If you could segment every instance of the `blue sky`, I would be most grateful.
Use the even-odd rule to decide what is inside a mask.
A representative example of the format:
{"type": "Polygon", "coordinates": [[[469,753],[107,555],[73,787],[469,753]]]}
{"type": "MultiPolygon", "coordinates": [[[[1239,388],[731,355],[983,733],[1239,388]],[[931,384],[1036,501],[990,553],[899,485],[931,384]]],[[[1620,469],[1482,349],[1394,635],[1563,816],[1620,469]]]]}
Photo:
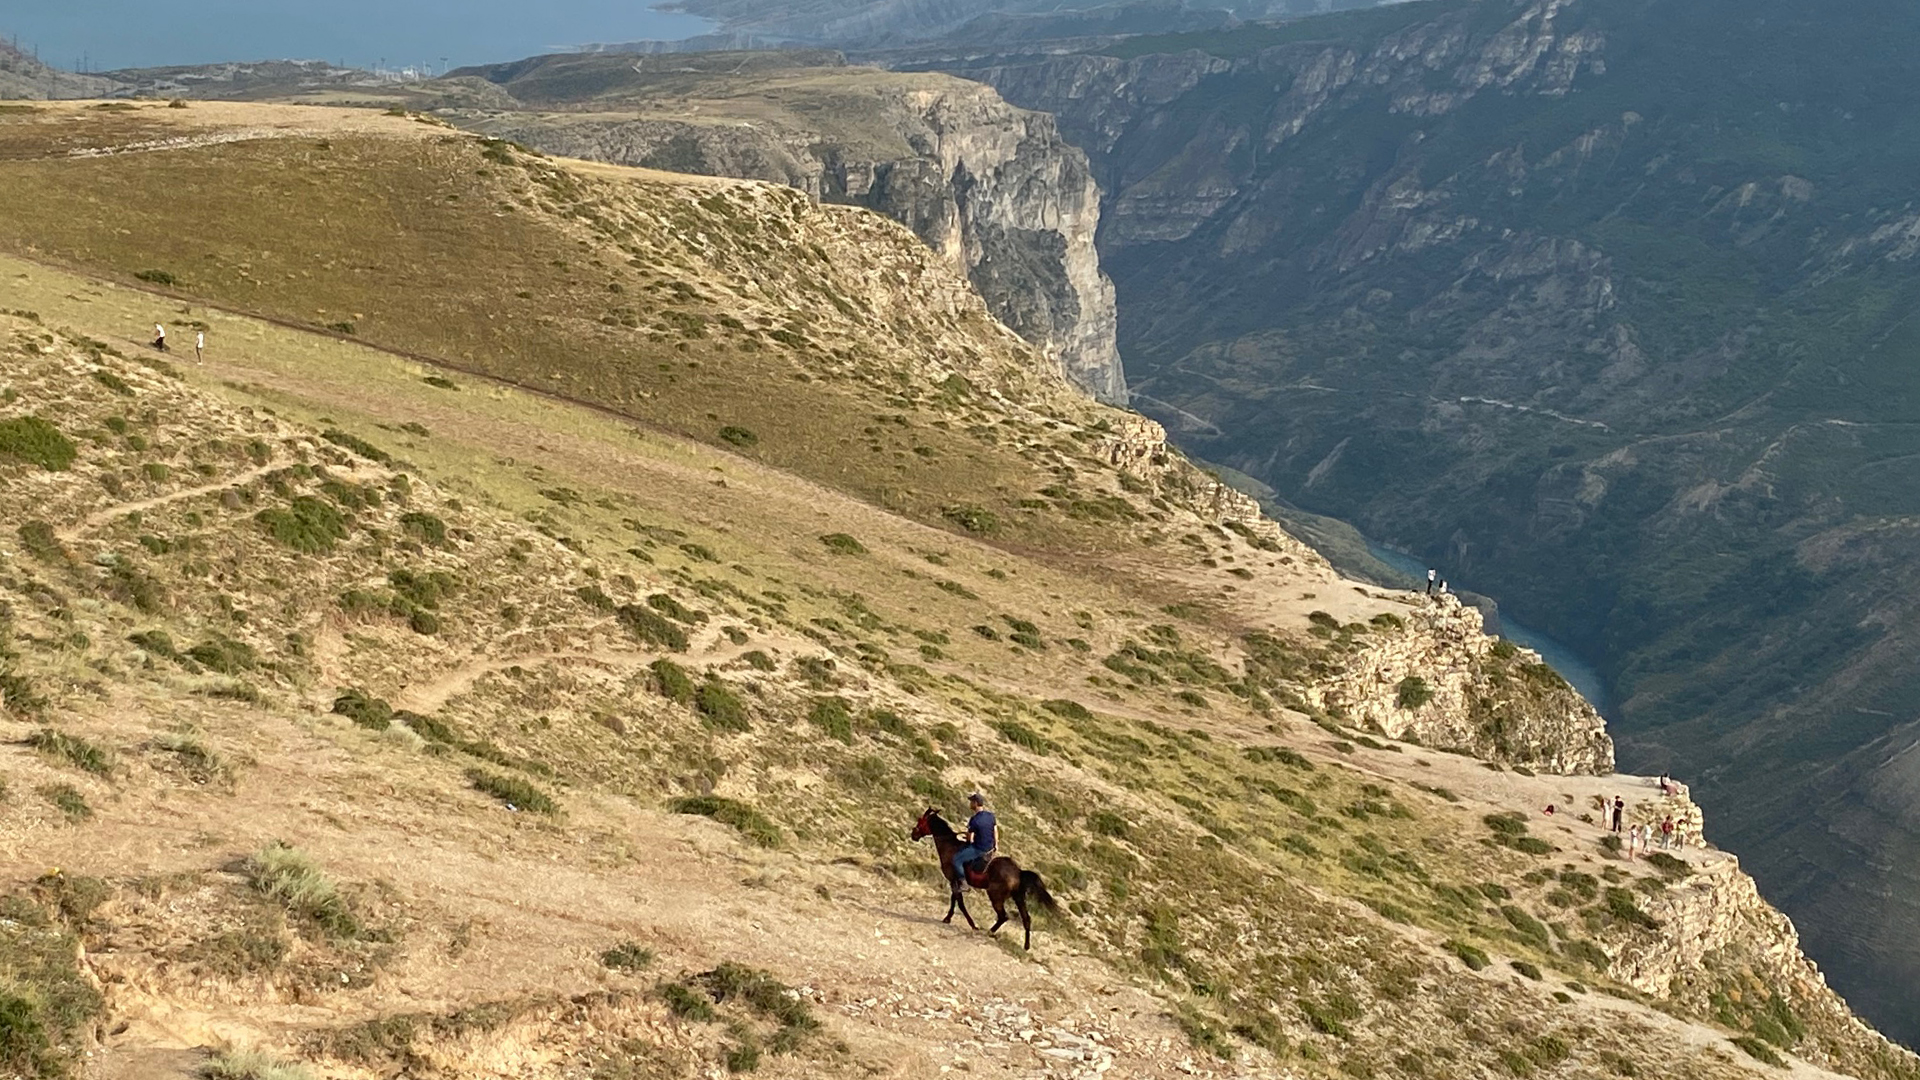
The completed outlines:
{"type": "Polygon", "coordinates": [[[687,37],[704,29],[702,20],[652,11],[649,0],[173,0],[0,0],[0,34],[39,51],[42,60],[70,70],[85,56],[91,70],[259,59],[323,59],[370,67],[384,58],[390,67],[429,64],[438,72],[443,56],[454,66],[514,59],[585,43],[687,37]]]}

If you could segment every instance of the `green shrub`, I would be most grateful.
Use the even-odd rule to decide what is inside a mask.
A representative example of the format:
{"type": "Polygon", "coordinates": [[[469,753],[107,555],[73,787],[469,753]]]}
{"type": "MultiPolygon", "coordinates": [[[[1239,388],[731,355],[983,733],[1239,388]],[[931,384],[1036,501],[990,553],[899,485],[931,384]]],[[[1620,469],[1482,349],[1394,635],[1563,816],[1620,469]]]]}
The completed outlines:
{"type": "Polygon", "coordinates": [[[1730,1041],[1751,1057],[1768,1065],[1780,1068],[1787,1068],[1787,1062],[1770,1045],[1750,1035],[1733,1036],[1730,1041]]]}
{"type": "Polygon", "coordinates": [[[287,547],[306,554],[327,554],[333,551],[338,541],[347,535],[346,521],[338,509],[319,498],[304,495],[293,498],[288,508],[270,507],[256,514],[255,519],[273,540],[287,547]]]}
{"type": "Polygon", "coordinates": [[[1432,700],[1433,692],[1428,683],[1419,675],[1409,675],[1398,684],[1396,691],[1396,698],[1399,708],[1408,710],[1417,709],[1432,700]]]}
{"type": "Polygon", "coordinates": [[[695,695],[695,684],[685,669],[672,661],[662,658],[652,662],[650,669],[654,677],[654,685],[662,696],[680,704],[692,705],[695,695]]]}
{"type": "Polygon", "coordinates": [[[1343,1039],[1351,1038],[1349,1023],[1363,1015],[1358,1002],[1350,996],[1343,993],[1335,993],[1320,1001],[1302,997],[1296,1001],[1298,1006],[1314,1030],[1343,1039]]]}
{"type": "Polygon", "coordinates": [[[1077,702],[1065,699],[1050,699],[1041,702],[1041,708],[1071,721],[1091,721],[1095,718],[1092,712],[1077,702]]]}
{"type": "Polygon", "coordinates": [[[1096,835],[1125,839],[1131,834],[1127,820],[1110,811],[1102,810],[1089,815],[1088,826],[1096,835]]]}
{"type": "Polygon", "coordinates": [[[189,649],[185,655],[203,666],[220,674],[235,675],[255,669],[258,662],[257,652],[249,645],[240,641],[218,636],[189,649]]]}
{"type": "Polygon", "coordinates": [[[361,932],[360,923],[332,881],[306,853],[277,841],[264,847],[248,862],[248,876],[253,887],[262,894],[281,903],[291,914],[311,920],[333,938],[356,938],[361,932]]]}
{"type": "Polygon", "coordinates": [[[321,433],[322,438],[367,459],[384,464],[390,464],[393,460],[390,454],[359,437],[335,428],[328,428],[321,433]]]}
{"type": "Polygon", "coordinates": [[[761,650],[753,650],[741,655],[740,660],[755,670],[770,672],[777,669],[777,665],[767,653],[761,650]]]}
{"type": "Polygon", "coordinates": [[[24,549],[31,555],[44,561],[57,563],[65,559],[66,553],[51,525],[43,521],[33,520],[21,524],[16,531],[24,549]]]}
{"type": "Polygon", "coordinates": [[[165,659],[173,660],[178,658],[179,654],[169,634],[160,628],[148,631],[137,632],[129,636],[127,640],[147,652],[165,659]]]}
{"type": "Polygon", "coordinates": [[[136,272],[133,276],[138,280],[163,286],[171,287],[177,284],[177,277],[170,272],[160,269],[149,268],[136,272]]]}
{"type": "Polygon", "coordinates": [[[862,555],[867,554],[867,549],[854,537],[845,533],[830,533],[820,537],[821,542],[830,550],[840,554],[855,555],[862,555]]]}
{"type": "Polygon", "coordinates": [[[1524,960],[1514,960],[1509,963],[1514,971],[1531,980],[1540,981],[1543,977],[1541,972],[1537,965],[1524,960]]]}
{"type": "Polygon", "coordinates": [[[722,681],[710,675],[697,692],[694,704],[705,725],[713,730],[725,732],[745,732],[750,726],[747,709],[741,698],[722,681]]]}
{"type": "Polygon", "coordinates": [[[432,514],[418,511],[410,511],[400,515],[399,522],[402,531],[423,543],[438,547],[444,547],[447,539],[446,523],[440,518],[432,514]]]}
{"type": "Polygon", "coordinates": [[[646,602],[649,607],[667,617],[686,624],[698,624],[706,622],[708,617],[704,612],[688,608],[670,595],[665,593],[656,593],[646,597],[646,602]]]}
{"type": "Polygon", "coordinates": [[[113,757],[108,752],[80,738],[48,728],[42,728],[31,734],[27,740],[29,746],[49,757],[64,761],[86,772],[101,776],[110,775],[113,769],[113,757]]]}
{"type": "Polygon", "coordinates": [[[1688,876],[1693,872],[1691,866],[1684,860],[1665,852],[1658,851],[1647,854],[1645,858],[1646,863],[1665,877],[1676,878],[1688,876]]]}
{"type": "Polygon", "coordinates": [[[942,509],[942,516],[954,524],[969,532],[979,534],[989,534],[999,530],[999,520],[994,513],[978,506],[966,504],[948,506],[942,509]]]}
{"type": "Polygon", "coordinates": [[[207,1080],[313,1080],[313,1074],[303,1066],[285,1062],[263,1051],[248,1049],[229,1049],[215,1054],[201,1069],[199,1075],[207,1080]]]}
{"type": "MultiPolygon", "coordinates": [[[[97,369],[92,372],[92,377],[99,383],[115,393],[125,396],[133,396],[135,392],[134,388],[121,377],[114,372],[104,369],[97,369]]],[[[150,468],[155,463],[148,463],[150,468]]]]}
{"type": "Polygon", "coordinates": [[[852,715],[845,701],[836,697],[820,697],[813,701],[808,716],[809,722],[822,730],[830,737],[847,744],[853,743],[852,715]]]}
{"type": "Polygon", "coordinates": [[[681,652],[687,649],[689,642],[686,633],[669,620],[644,605],[627,604],[617,608],[616,617],[631,635],[644,644],[659,646],[674,652],[681,652]]]}
{"type": "Polygon", "coordinates": [[[1003,738],[1016,745],[1033,752],[1044,754],[1049,752],[1050,744],[1042,735],[1018,721],[1004,720],[993,722],[991,726],[1003,738]]]}
{"type": "Polygon", "coordinates": [[[1551,935],[1546,925],[1516,905],[1509,903],[1501,906],[1500,911],[1503,917],[1522,939],[1544,950],[1551,949],[1551,935]]]}
{"type": "Polygon", "coordinates": [[[56,783],[39,787],[38,792],[60,811],[70,823],[78,823],[86,820],[92,816],[92,811],[79,790],[70,784],[64,783],[56,783]]]}
{"type": "Polygon", "coordinates": [[[9,458],[40,467],[47,471],[66,471],[77,457],[77,446],[50,423],[36,416],[21,416],[0,421],[0,458],[9,458]]]}
{"type": "Polygon", "coordinates": [[[718,433],[718,437],[723,441],[735,447],[745,448],[757,445],[759,438],[756,433],[744,427],[729,425],[721,428],[718,433]]]}
{"type": "Polygon", "coordinates": [[[1484,951],[1468,943],[1456,940],[1449,940],[1442,946],[1458,957],[1470,970],[1479,971],[1490,966],[1491,960],[1484,951]]]}
{"type": "Polygon", "coordinates": [[[717,1018],[711,997],[680,982],[663,983],[658,989],[659,994],[672,1013],[680,1018],[697,1022],[712,1022],[717,1018]]]}
{"type": "Polygon", "coordinates": [[[707,817],[732,827],[756,845],[768,848],[777,848],[783,844],[783,836],[779,828],[770,819],[749,805],[719,796],[703,795],[678,798],[669,803],[670,810],[675,813],[707,817]]]}
{"type": "Polygon", "coordinates": [[[652,950],[630,941],[621,943],[600,953],[600,960],[603,965],[616,970],[637,971],[649,966],[655,958],[652,950]]]}
{"type": "Polygon", "coordinates": [[[557,813],[559,808],[552,798],[529,783],[518,778],[491,773],[478,769],[469,769],[466,774],[470,782],[475,789],[492,796],[512,808],[549,815],[557,813]]]}
{"type": "Polygon", "coordinates": [[[385,700],[370,697],[360,690],[348,688],[343,690],[333,703],[331,712],[346,717],[359,726],[373,730],[385,730],[390,728],[394,712],[385,700]]]}
{"type": "Polygon", "coordinates": [[[1639,907],[1631,891],[1626,888],[1610,887],[1605,890],[1605,904],[1607,913],[1620,920],[1650,930],[1658,930],[1661,924],[1639,907]]]}
{"type": "Polygon", "coordinates": [[[441,389],[452,391],[458,389],[458,385],[451,380],[439,375],[427,375],[421,380],[428,385],[441,389]]]}

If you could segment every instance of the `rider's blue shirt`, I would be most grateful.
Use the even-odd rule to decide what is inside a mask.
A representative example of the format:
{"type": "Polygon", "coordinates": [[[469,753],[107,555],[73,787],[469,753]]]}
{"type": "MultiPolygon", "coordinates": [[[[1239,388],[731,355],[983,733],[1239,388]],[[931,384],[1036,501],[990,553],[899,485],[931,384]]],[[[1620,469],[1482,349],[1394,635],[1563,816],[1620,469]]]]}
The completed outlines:
{"type": "Polygon", "coordinates": [[[996,820],[994,814],[984,809],[973,814],[968,823],[968,830],[973,835],[972,846],[982,851],[992,850],[996,845],[996,820]]]}

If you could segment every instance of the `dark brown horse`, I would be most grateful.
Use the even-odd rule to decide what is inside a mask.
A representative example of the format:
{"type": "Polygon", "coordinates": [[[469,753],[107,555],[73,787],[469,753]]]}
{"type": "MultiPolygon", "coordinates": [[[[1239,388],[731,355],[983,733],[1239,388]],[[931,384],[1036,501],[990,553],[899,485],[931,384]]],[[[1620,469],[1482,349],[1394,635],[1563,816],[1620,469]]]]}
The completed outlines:
{"type": "MultiPolygon", "coordinates": [[[[1025,936],[1022,948],[1031,948],[1031,919],[1028,908],[1028,898],[1050,913],[1058,908],[1037,872],[1020,869],[1012,857],[998,856],[989,862],[982,882],[972,884],[986,891],[998,918],[988,932],[994,933],[1009,919],[1004,904],[1012,897],[1022,922],[1025,936]]],[[[908,836],[913,842],[931,836],[934,840],[943,873],[951,888],[950,907],[943,921],[950,923],[956,911],[965,918],[970,928],[978,929],[964,902],[963,893],[969,882],[961,877],[953,865],[953,859],[965,844],[935,808],[928,808],[918,820],[908,836]]]]}

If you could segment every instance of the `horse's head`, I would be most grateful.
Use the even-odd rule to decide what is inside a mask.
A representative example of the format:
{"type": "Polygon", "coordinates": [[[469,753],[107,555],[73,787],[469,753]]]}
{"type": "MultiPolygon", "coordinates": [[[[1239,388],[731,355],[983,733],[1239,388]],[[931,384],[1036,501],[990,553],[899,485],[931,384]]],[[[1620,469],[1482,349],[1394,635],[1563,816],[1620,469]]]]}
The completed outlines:
{"type": "Polygon", "coordinates": [[[939,812],[933,808],[927,808],[919,818],[909,834],[910,841],[917,841],[934,834],[933,822],[939,818],[939,812]]]}

